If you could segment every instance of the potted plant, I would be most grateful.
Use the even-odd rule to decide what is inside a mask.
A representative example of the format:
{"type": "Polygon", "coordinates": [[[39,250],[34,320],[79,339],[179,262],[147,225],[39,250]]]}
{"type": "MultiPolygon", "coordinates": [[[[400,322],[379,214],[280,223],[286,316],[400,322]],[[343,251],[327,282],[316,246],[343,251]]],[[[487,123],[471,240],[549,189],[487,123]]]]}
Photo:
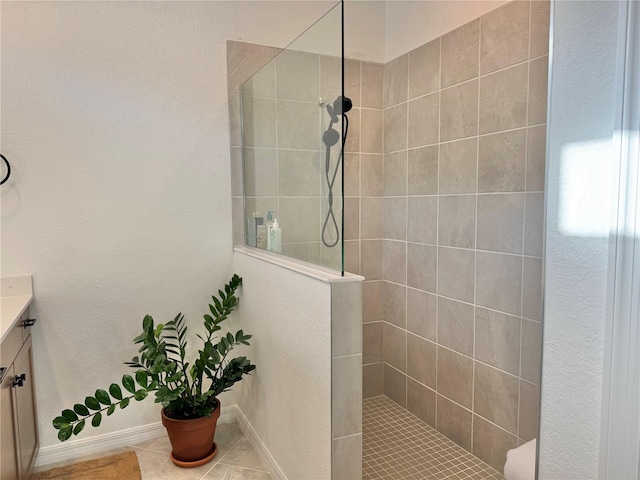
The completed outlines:
{"type": "Polygon", "coordinates": [[[213,303],[209,304],[210,314],[205,314],[203,323],[207,334],[198,336],[203,343],[193,363],[187,362],[187,327],[181,313],[165,324],[154,325],[153,317],[146,315],[143,320],[143,332],[133,340],[135,344],[140,344],[139,355],[124,364],[136,369],[134,376],[126,374],[122,377],[122,389],[118,383],[112,383],[107,390],[98,389],[93,396],[87,396],[83,403],[76,403],[72,409],[65,409],[53,421],[53,425],[58,431],[58,439],[63,442],[80,433],[89,421],[94,428],[100,425],[104,414],[110,417],[118,408],[125,409],[132,398],[139,402],[153,392],[155,396],[155,402],[162,404],[162,423],[166,427],[172,446],[171,460],[177,465],[186,467],[202,465],[212,459],[218,451],[214,440],[216,424],[220,414],[220,402],[216,396],[229,389],[255,368],[245,356],[228,359],[229,354],[237,345],[249,345],[250,335],[246,335],[242,330],[217,337],[215,333],[221,330],[221,324],[239,303],[234,291],[243,284],[240,277],[234,274],[229,283],[212,298],[213,303]]]}

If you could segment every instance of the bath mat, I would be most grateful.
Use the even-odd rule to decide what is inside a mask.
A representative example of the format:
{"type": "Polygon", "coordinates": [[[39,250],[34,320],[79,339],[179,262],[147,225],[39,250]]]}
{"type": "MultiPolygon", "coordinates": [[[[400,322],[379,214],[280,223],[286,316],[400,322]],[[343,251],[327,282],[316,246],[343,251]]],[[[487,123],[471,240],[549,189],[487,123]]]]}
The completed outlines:
{"type": "Polygon", "coordinates": [[[141,476],[137,456],[133,451],[123,453],[76,463],[68,466],[55,468],[35,474],[32,480],[141,480],[141,476]]]}

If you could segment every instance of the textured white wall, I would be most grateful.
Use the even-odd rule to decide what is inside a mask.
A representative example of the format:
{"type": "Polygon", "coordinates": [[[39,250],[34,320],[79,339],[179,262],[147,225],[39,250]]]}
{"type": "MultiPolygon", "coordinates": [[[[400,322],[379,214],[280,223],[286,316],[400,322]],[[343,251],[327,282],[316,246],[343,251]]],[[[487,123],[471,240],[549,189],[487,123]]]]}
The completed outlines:
{"type": "MultiPolygon", "coordinates": [[[[233,270],[225,43],[226,39],[284,46],[313,22],[334,2],[2,2],[1,149],[14,165],[13,179],[2,187],[1,276],[33,274],[36,299],[32,312],[40,321],[34,333],[41,446],[58,443],[49,421],[62,410],[127,372],[123,363],[136,353],[130,339],[139,333],[143,315],[149,313],[164,322],[182,310],[196,330],[211,293],[228,279],[233,270]]],[[[101,430],[86,429],[84,437],[158,421],[158,407],[148,400],[104,420],[101,430]]],[[[237,391],[222,399],[225,406],[236,402],[237,391]]]]}
{"type": "Polygon", "coordinates": [[[331,285],[237,252],[234,258],[234,269],[246,279],[252,279],[242,287],[240,321],[246,332],[253,334],[250,358],[257,366],[256,372],[242,382],[239,406],[288,479],[327,479],[331,477],[331,285]]]}
{"type": "Polygon", "coordinates": [[[539,479],[598,478],[601,411],[608,273],[607,269],[610,244],[608,236],[611,223],[615,157],[613,141],[616,92],[617,18],[618,2],[588,2],[556,1],[554,5],[552,78],[550,86],[550,106],[547,169],[547,191],[545,304],[539,479]]]}
{"type": "Polygon", "coordinates": [[[385,4],[385,61],[390,61],[468,22],[477,18],[507,2],[503,0],[463,0],[421,1],[387,0],[385,4]]]}

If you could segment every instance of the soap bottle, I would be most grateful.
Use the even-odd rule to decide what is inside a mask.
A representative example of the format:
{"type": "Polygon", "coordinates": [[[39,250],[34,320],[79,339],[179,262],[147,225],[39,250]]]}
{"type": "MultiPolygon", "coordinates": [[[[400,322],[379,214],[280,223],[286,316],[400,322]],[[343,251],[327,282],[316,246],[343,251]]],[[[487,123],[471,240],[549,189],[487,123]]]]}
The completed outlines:
{"type": "Polygon", "coordinates": [[[278,253],[282,253],[282,233],[278,223],[278,219],[275,219],[272,226],[270,230],[270,235],[271,251],[278,253]]]}
{"type": "Polygon", "coordinates": [[[256,230],[256,244],[257,248],[267,249],[268,245],[268,235],[267,230],[268,232],[267,226],[263,224],[258,224],[256,230]]]}
{"type": "Polygon", "coordinates": [[[267,231],[267,250],[272,251],[271,240],[271,228],[273,224],[273,211],[268,211],[267,213],[267,217],[265,225],[266,225],[267,231]]]}

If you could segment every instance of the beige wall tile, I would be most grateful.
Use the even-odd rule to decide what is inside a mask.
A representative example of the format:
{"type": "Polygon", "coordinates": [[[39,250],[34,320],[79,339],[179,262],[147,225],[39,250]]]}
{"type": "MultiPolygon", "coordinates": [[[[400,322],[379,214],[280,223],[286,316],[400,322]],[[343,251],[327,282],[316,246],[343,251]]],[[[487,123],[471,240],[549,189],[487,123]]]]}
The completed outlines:
{"type": "Polygon", "coordinates": [[[344,153],[344,196],[360,196],[360,155],[352,153],[344,153]]]}
{"type": "Polygon", "coordinates": [[[382,230],[383,210],[382,206],[383,202],[382,198],[363,197],[361,200],[361,239],[377,239],[382,238],[382,230]]]}
{"type": "MultiPolygon", "coordinates": [[[[274,211],[274,218],[279,218],[278,211],[278,199],[275,197],[245,197],[245,207],[246,217],[250,216],[254,212],[260,213],[260,216],[266,217],[266,213],[269,211],[274,211]]],[[[246,228],[246,221],[245,226],[246,228]]]]}
{"type": "Polygon", "coordinates": [[[384,363],[384,394],[392,400],[406,408],[406,386],[407,378],[405,374],[384,363]]]}
{"type": "Polygon", "coordinates": [[[476,177],[478,150],[478,142],[476,138],[470,138],[440,145],[439,190],[441,194],[454,193],[476,193],[476,177]]]}
{"type": "Polygon", "coordinates": [[[383,151],[382,145],[383,133],[383,111],[381,110],[361,109],[361,151],[364,153],[382,153],[383,151]]]}
{"type": "Polygon", "coordinates": [[[363,322],[373,322],[382,320],[384,317],[382,302],[382,281],[363,281],[363,322]]]}
{"type": "Polygon", "coordinates": [[[360,183],[361,196],[383,196],[383,156],[376,154],[361,154],[360,157],[361,172],[360,183]]]}
{"type": "Polygon", "coordinates": [[[232,197],[242,197],[244,194],[244,186],[242,149],[239,147],[231,147],[230,161],[231,177],[231,191],[232,197]]]}
{"type": "Polygon", "coordinates": [[[406,195],[407,189],[407,151],[399,151],[399,152],[384,154],[384,196],[397,196],[406,195]]]}
{"type": "Polygon", "coordinates": [[[406,284],[406,242],[383,240],[383,276],[384,280],[402,284],[406,284]]]}
{"type": "MultiPolygon", "coordinates": [[[[336,98],[342,94],[342,63],[340,58],[336,56],[328,56],[320,55],[320,97],[324,98],[328,103],[333,103],[336,98]]],[[[345,59],[344,64],[344,92],[346,96],[352,100],[354,106],[360,106],[360,66],[361,62],[357,60],[345,59]]]]}
{"type": "MultiPolygon", "coordinates": [[[[240,86],[235,90],[243,95],[249,95],[272,98],[275,98],[275,61],[272,60],[267,63],[257,71],[240,86]]],[[[253,56],[253,54],[244,57],[250,60],[253,56]]],[[[229,85],[229,89],[234,88],[230,80],[229,85]]]]}
{"type": "Polygon", "coordinates": [[[443,297],[438,297],[438,343],[451,349],[469,356],[473,356],[474,328],[474,309],[473,305],[460,302],[443,297]]]}
{"type": "Polygon", "coordinates": [[[443,88],[478,76],[479,68],[479,50],[480,20],[475,20],[441,37],[441,83],[443,88]]]}
{"type": "Polygon", "coordinates": [[[525,237],[524,246],[524,251],[526,255],[542,256],[543,248],[543,233],[544,229],[543,225],[544,217],[544,197],[543,193],[528,193],[526,196],[526,205],[525,228],[524,233],[525,237]]]}
{"type": "Polygon", "coordinates": [[[384,198],[384,202],[383,235],[385,239],[406,240],[406,211],[407,197],[392,197],[390,198],[384,198]]]}
{"type": "Polygon", "coordinates": [[[476,304],[515,315],[520,315],[521,301],[522,269],[522,260],[520,256],[509,255],[497,253],[478,252],[476,266],[476,304]]]}
{"type": "Polygon", "coordinates": [[[383,331],[383,354],[384,362],[403,372],[406,372],[407,362],[407,335],[406,331],[388,323],[384,322],[383,331]]]}
{"type": "Polygon", "coordinates": [[[344,241],[344,270],[349,273],[360,275],[360,240],[355,240],[351,241],[344,241]]]}
{"type": "MultiPolygon", "coordinates": [[[[319,85],[319,56],[315,54],[286,49],[279,54],[276,58],[276,92],[279,99],[297,100],[311,102],[316,102],[320,94],[319,85]]],[[[340,68],[333,69],[334,77],[338,77],[341,73],[340,68]]],[[[330,76],[331,72],[327,71],[325,75],[330,76]]]]}
{"type": "Polygon", "coordinates": [[[439,38],[413,50],[409,54],[409,98],[412,99],[438,90],[440,83],[440,40],[439,38]]]}
{"type": "Polygon", "coordinates": [[[389,323],[393,324],[402,328],[406,328],[406,287],[388,282],[384,282],[383,287],[383,303],[384,319],[389,323]]]}
{"type": "Polygon", "coordinates": [[[352,240],[360,238],[359,232],[360,222],[360,199],[356,197],[344,198],[344,229],[343,236],[345,240],[352,240]]]}
{"type": "Polygon", "coordinates": [[[436,388],[436,344],[424,339],[409,333],[407,336],[407,372],[408,376],[429,387],[436,388]]]}
{"type": "Polygon", "coordinates": [[[437,429],[454,442],[467,450],[471,451],[472,412],[459,406],[440,395],[437,395],[437,429]]]}
{"type": "Polygon", "coordinates": [[[527,106],[527,82],[528,64],[521,64],[489,75],[480,79],[480,98],[479,102],[480,110],[479,114],[480,120],[480,133],[483,134],[522,127],[526,125],[527,106]]]}
{"type": "Polygon", "coordinates": [[[550,1],[546,0],[533,0],[531,3],[531,29],[530,52],[530,58],[534,58],[548,53],[549,49],[549,37],[550,15],[550,1]]]}
{"type": "MultiPolygon", "coordinates": [[[[277,146],[283,148],[314,150],[320,150],[320,126],[319,122],[320,114],[317,103],[305,103],[293,101],[279,100],[277,102],[278,139],[277,146]]],[[[266,125],[267,119],[259,119],[260,123],[266,125]]],[[[267,146],[276,146],[274,145],[264,145],[267,146]]]]}
{"type": "Polygon", "coordinates": [[[367,280],[382,280],[382,240],[361,240],[361,253],[360,251],[361,261],[360,274],[367,280]]]}
{"type": "Polygon", "coordinates": [[[529,97],[528,120],[528,124],[531,125],[546,123],[547,113],[547,96],[548,74],[548,56],[544,56],[530,62],[529,79],[529,97]]]}
{"type": "Polygon", "coordinates": [[[437,363],[437,389],[438,393],[443,395],[461,405],[470,409],[472,405],[473,361],[469,358],[447,349],[439,346],[437,352],[438,356],[437,363]]]}
{"type": "Polygon", "coordinates": [[[406,297],[407,307],[407,330],[415,334],[433,341],[436,341],[436,326],[437,322],[436,313],[437,299],[436,295],[431,294],[418,290],[408,288],[406,297]]]}
{"type": "Polygon", "coordinates": [[[545,183],[545,167],[546,145],[546,124],[528,128],[527,139],[527,161],[526,172],[527,170],[526,187],[526,191],[543,191],[545,183]]]}
{"type": "MultiPolygon", "coordinates": [[[[254,147],[276,147],[276,119],[275,100],[271,99],[243,96],[242,99],[242,117],[239,121],[238,126],[242,128],[242,144],[239,137],[234,140],[233,144],[254,147]]],[[[232,140],[235,136],[236,135],[232,135],[232,140]]],[[[317,129],[312,132],[316,133],[317,129]]]]}
{"type": "Polygon", "coordinates": [[[362,467],[362,434],[338,438],[332,439],[332,480],[339,480],[357,478],[361,477],[362,467]]]}
{"type": "Polygon", "coordinates": [[[475,358],[485,363],[519,376],[520,346],[521,320],[517,317],[478,307],[475,310],[475,358]]]}
{"type": "Polygon", "coordinates": [[[243,199],[240,197],[234,197],[232,200],[232,207],[233,229],[233,242],[234,246],[241,245],[245,245],[245,238],[244,227],[245,223],[244,218],[244,208],[243,199]]]}
{"type": "Polygon", "coordinates": [[[475,251],[438,247],[438,293],[445,296],[468,302],[473,302],[474,296],[474,275],[475,251]]]}
{"type": "Polygon", "coordinates": [[[524,381],[520,381],[520,397],[519,420],[519,437],[527,441],[537,437],[538,433],[539,403],[540,392],[539,387],[524,381]]]}
{"type": "Polygon", "coordinates": [[[526,129],[522,129],[480,137],[479,142],[478,171],[478,192],[516,192],[525,190],[526,129]]]}
{"type": "Polygon", "coordinates": [[[412,100],[408,104],[408,144],[409,148],[428,145],[437,143],[439,139],[439,94],[435,93],[412,100]]]}
{"type": "Polygon", "coordinates": [[[387,108],[407,101],[408,95],[408,53],[384,64],[384,76],[383,89],[384,107],[387,108]]]}
{"type": "Polygon", "coordinates": [[[438,146],[430,146],[421,148],[413,149],[408,151],[408,195],[423,195],[436,194],[438,190],[438,146]]]}
{"type": "Polygon", "coordinates": [[[488,422],[481,417],[474,415],[473,430],[473,454],[497,470],[502,473],[506,459],[506,452],[510,449],[517,447],[517,439],[516,437],[488,422]]]}
{"type": "MultiPolygon", "coordinates": [[[[347,114],[348,120],[348,127],[345,145],[345,152],[361,152],[361,147],[360,143],[361,135],[360,131],[361,115],[361,110],[358,108],[354,108],[347,114]]],[[[324,130],[328,125],[329,120],[328,116],[323,116],[322,126],[324,130]]],[[[333,127],[340,135],[343,135],[341,123],[333,127]]],[[[334,151],[338,151],[338,146],[334,146],[334,151]]],[[[323,143],[322,147],[323,151],[325,148],[323,143]]]]}
{"type": "Polygon", "coordinates": [[[368,398],[384,394],[384,375],[383,373],[384,363],[376,363],[378,364],[365,365],[363,368],[363,398],[368,398]]]}
{"type": "Polygon", "coordinates": [[[437,251],[437,247],[432,245],[428,245],[409,243],[407,245],[407,285],[421,290],[436,293],[437,251]]]}
{"type": "Polygon", "coordinates": [[[383,322],[376,322],[374,323],[369,323],[362,325],[362,334],[363,342],[362,346],[363,350],[363,364],[378,363],[383,361],[383,322]]]}
{"type": "Polygon", "coordinates": [[[512,433],[517,434],[519,382],[518,378],[495,369],[476,362],[474,378],[474,412],[489,420],[512,433]]]}
{"type": "MultiPolygon", "coordinates": [[[[448,141],[473,136],[478,134],[478,80],[473,80],[446,89],[441,91],[440,124],[440,141],[448,141]]],[[[483,110],[481,110],[481,117],[482,119],[483,110]]],[[[526,100],[526,90],[525,92],[525,102],[526,100]]]]}
{"type": "Polygon", "coordinates": [[[438,232],[438,244],[443,245],[467,248],[474,248],[475,244],[476,216],[476,195],[457,195],[449,196],[443,195],[439,197],[438,232]]]}
{"type": "Polygon", "coordinates": [[[407,149],[407,102],[384,110],[384,153],[407,149]]]}
{"type": "Polygon", "coordinates": [[[332,311],[331,315],[332,335],[332,356],[362,354],[362,282],[336,282],[331,285],[331,307],[332,311]]]}
{"type": "Polygon", "coordinates": [[[361,87],[360,83],[361,79],[361,66],[362,62],[358,60],[346,59],[344,61],[344,90],[345,96],[351,99],[353,106],[361,107],[361,87]]]}
{"type": "Polygon", "coordinates": [[[542,327],[540,323],[523,319],[522,329],[521,376],[525,379],[536,384],[540,384],[541,362],[542,340],[542,327]]]}
{"type": "MultiPolygon", "coordinates": [[[[320,160],[319,153],[315,151],[304,151],[279,149],[277,153],[278,161],[277,173],[278,179],[278,193],[282,196],[303,196],[316,197],[320,196],[321,175],[320,160]]],[[[256,181],[263,182],[263,174],[262,172],[256,176],[256,181]]],[[[275,157],[276,152],[272,150],[269,151],[275,157]]]]}
{"type": "Polygon", "coordinates": [[[437,208],[438,200],[436,196],[427,196],[423,197],[407,197],[407,240],[411,242],[432,244],[436,244],[437,236],[437,208]]]}
{"type": "Polygon", "coordinates": [[[318,198],[281,198],[279,203],[280,209],[278,220],[282,231],[282,243],[303,242],[318,241],[320,237],[319,227],[320,223],[320,203],[318,198]]]}
{"type": "Polygon", "coordinates": [[[332,379],[332,436],[337,437],[347,435],[351,435],[362,432],[362,355],[352,355],[333,358],[332,379]]]}
{"type": "Polygon", "coordinates": [[[409,377],[407,380],[407,410],[431,426],[435,428],[436,422],[435,418],[436,402],[436,395],[434,391],[417,382],[409,377]]]}
{"type": "MultiPolygon", "coordinates": [[[[277,196],[278,189],[277,180],[278,169],[276,163],[276,152],[272,149],[244,148],[244,166],[245,194],[248,196],[277,196]]],[[[319,195],[319,188],[317,192],[319,195]]]]}
{"type": "Polygon", "coordinates": [[[522,316],[526,318],[538,321],[542,321],[542,259],[525,257],[523,268],[523,299],[522,316]]]}
{"type": "Polygon", "coordinates": [[[478,195],[478,208],[477,249],[522,254],[523,244],[524,198],[524,193],[501,193],[499,194],[490,194],[478,195]]]}
{"type": "Polygon", "coordinates": [[[282,243],[282,249],[283,255],[311,263],[320,264],[322,260],[321,245],[319,241],[315,242],[299,243],[282,243]]]}
{"type": "Polygon", "coordinates": [[[362,62],[362,78],[361,105],[364,107],[381,109],[384,107],[383,102],[383,72],[384,68],[382,64],[370,62],[362,62]]]}
{"type": "Polygon", "coordinates": [[[529,45],[529,1],[511,1],[505,5],[481,17],[481,24],[480,73],[485,74],[527,60],[529,45]]]}

